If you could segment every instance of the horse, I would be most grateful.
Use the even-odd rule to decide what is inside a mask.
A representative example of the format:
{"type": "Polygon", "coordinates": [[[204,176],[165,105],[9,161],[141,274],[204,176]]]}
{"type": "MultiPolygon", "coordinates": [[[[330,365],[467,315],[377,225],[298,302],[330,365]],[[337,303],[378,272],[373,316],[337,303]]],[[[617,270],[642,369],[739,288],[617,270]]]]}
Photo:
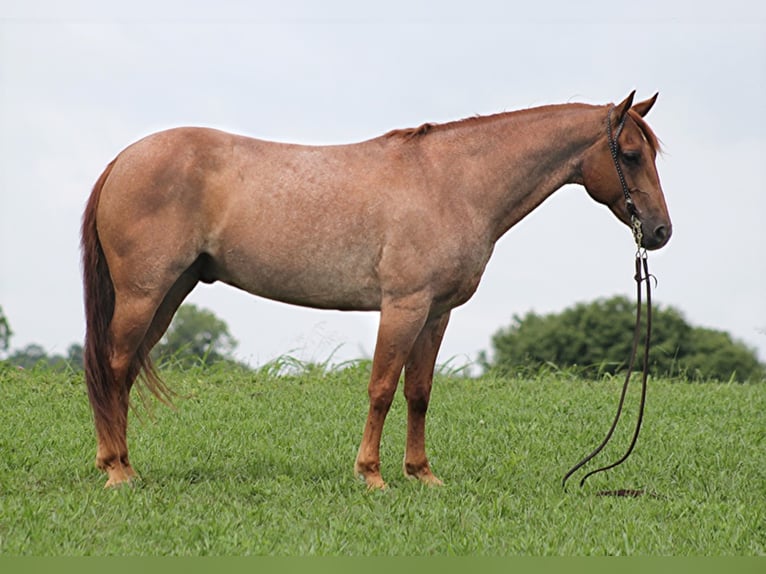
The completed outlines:
{"type": "Polygon", "coordinates": [[[430,485],[442,485],[431,469],[426,453],[425,428],[436,358],[452,309],[468,301],[475,292],[498,239],[564,184],[580,184],[595,201],[608,207],[617,219],[630,226],[633,214],[642,228],[640,248],[655,250],[665,245],[673,231],[655,163],[660,143],[644,119],[659,95],[634,104],[634,91],[619,104],[597,105],[574,103],[551,105],[393,131],[366,141],[346,145],[314,146],[269,142],[206,128],[182,127],[151,134],[121,151],[98,178],[83,212],[81,238],[86,328],[84,351],[86,385],[97,437],[96,466],[108,474],[106,488],[130,482],[137,476],[129,460],[126,434],[131,389],[138,378],[159,399],[168,403],[172,396],[152,365],[149,352],[167,329],[176,310],[195,285],[219,281],[269,299],[320,309],[379,311],[379,324],[368,388],[369,408],[353,470],[372,489],[384,489],[379,450],[384,423],[402,373],[407,407],[407,431],[403,469],[406,476],[430,485]],[[626,180],[631,202],[625,203],[620,180],[626,180]],[[613,129],[618,136],[613,157],[609,150],[613,129]]]}

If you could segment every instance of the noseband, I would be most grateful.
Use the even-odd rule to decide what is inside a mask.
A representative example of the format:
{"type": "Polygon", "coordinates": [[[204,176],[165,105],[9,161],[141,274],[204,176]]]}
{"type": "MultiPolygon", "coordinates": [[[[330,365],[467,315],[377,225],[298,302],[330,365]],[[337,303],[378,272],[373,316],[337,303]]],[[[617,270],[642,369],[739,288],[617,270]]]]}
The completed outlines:
{"type": "MultiPolygon", "coordinates": [[[[625,198],[627,209],[631,219],[632,229],[637,248],[635,259],[635,279],[637,286],[637,301],[636,318],[631,352],[616,415],[607,434],[599,446],[570,469],[563,478],[562,485],[565,489],[568,478],[600,453],[609,441],[615,430],[620,418],[633,369],[640,337],[642,298],[642,284],[646,284],[647,324],[644,341],[643,358],[642,385],[638,416],[632,440],[625,454],[615,462],[587,473],[580,481],[581,488],[591,475],[616,467],[626,460],[632,452],[636,444],[642,423],[646,399],[651,331],[651,285],[650,280],[653,276],[649,274],[647,252],[642,246],[642,227],[635,204],[632,200],[619,160],[617,140],[625,124],[626,112],[613,135],[611,124],[613,105],[611,105],[607,116],[606,125],[609,147],[625,198]]],[[[623,496],[627,493],[644,492],[628,489],[605,491],[598,494],[623,496]]]]}

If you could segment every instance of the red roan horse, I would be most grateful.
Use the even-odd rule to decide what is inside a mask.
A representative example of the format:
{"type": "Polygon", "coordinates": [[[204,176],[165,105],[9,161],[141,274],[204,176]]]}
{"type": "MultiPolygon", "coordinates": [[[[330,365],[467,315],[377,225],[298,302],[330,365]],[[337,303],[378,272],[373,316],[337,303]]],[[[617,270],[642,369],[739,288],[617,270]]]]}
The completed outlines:
{"type": "Polygon", "coordinates": [[[582,184],[594,200],[605,205],[626,225],[630,220],[607,140],[607,120],[614,130],[625,119],[619,138],[619,157],[643,230],[643,248],[660,249],[671,236],[671,224],[655,166],[658,140],[643,119],[657,98],[634,104],[632,94],[617,106],[557,105],[395,131],[359,144],[318,147],[273,143],[208,129],[182,128],[156,133],[126,148],[109,164],[96,183],[83,214],[82,239],[86,323],[85,354],[86,381],[98,440],[96,465],[108,473],[107,487],[130,481],[135,474],[129,462],[126,435],[130,390],[142,370],[147,387],[161,399],[169,393],[153,370],[148,354],[167,328],[177,308],[197,283],[221,281],[266,298],[309,307],[344,310],[380,310],[380,319],[369,387],[369,411],[354,469],[371,489],[386,487],[380,472],[379,448],[383,426],[403,369],[408,418],[404,473],[428,484],[442,484],[430,469],[425,450],[425,423],[436,356],[452,309],[466,302],[474,293],[497,240],[557,189],[568,183],[582,184]]]}

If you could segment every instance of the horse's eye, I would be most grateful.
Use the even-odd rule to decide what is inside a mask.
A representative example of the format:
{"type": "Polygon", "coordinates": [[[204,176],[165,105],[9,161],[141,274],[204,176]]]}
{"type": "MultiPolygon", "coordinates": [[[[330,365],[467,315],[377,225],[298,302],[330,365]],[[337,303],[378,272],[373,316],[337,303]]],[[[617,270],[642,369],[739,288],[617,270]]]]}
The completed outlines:
{"type": "Polygon", "coordinates": [[[628,150],[630,151],[622,151],[622,157],[625,163],[634,165],[640,163],[641,155],[639,151],[628,150]]]}

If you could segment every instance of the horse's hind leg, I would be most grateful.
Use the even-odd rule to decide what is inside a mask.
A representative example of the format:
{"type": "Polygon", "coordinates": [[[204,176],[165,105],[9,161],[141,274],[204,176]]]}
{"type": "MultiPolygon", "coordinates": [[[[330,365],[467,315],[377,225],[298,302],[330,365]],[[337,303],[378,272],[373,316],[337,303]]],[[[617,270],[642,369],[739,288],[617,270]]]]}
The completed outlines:
{"type": "Polygon", "coordinates": [[[157,289],[152,296],[146,295],[138,296],[127,291],[116,291],[115,310],[110,326],[110,332],[113,343],[110,364],[113,375],[112,397],[107,412],[100,415],[101,422],[97,421],[98,447],[96,465],[108,473],[107,487],[130,481],[136,475],[128,459],[127,435],[127,423],[130,391],[142,365],[136,358],[141,354],[148,353],[165,331],[179,305],[197,283],[196,269],[192,266],[177,279],[166,293],[161,289],[157,289]]]}
{"type": "Polygon", "coordinates": [[[426,415],[429,403],[434,371],[435,362],[449,318],[449,313],[430,319],[423,328],[415,342],[408,358],[405,368],[405,386],[404,391],[408,406],[408,420],[406,448],[404,462],[404,472],[406,476],[416,478],[424,483],[432,485],[441,485],[442,483],[431,471],[425,451],[425,431],[426,415]]]}
{"type": "Polygon", "coordinates": [[[107,488],[129,481],[136,475],[128,459],[127,436],[127,419],[130,390],[138,374],[138,370],[135,365],[136,354],[155,313],[157,304],[155,300],[149,297],[136,297],[128,296],[116,291],[114,314],[110,326],[110,335],[112,343],[112,350],[109,362],[112,375],[112,383],[109,389],[110,396],[96,415],[96,426],[98,443],[96,466],[108,473],[107,488]]]}
{"type": "Polygon", "coordinates": [[[199,271],[204,261],[200,258],[179,277],[165,296],[155,314],[151,324],[143,340],[142,345],[147,349],[153,348],[159,341],[168,328],[176,312],[181,304],[188,294],[192,291],[199,281],[199,271]]]}

